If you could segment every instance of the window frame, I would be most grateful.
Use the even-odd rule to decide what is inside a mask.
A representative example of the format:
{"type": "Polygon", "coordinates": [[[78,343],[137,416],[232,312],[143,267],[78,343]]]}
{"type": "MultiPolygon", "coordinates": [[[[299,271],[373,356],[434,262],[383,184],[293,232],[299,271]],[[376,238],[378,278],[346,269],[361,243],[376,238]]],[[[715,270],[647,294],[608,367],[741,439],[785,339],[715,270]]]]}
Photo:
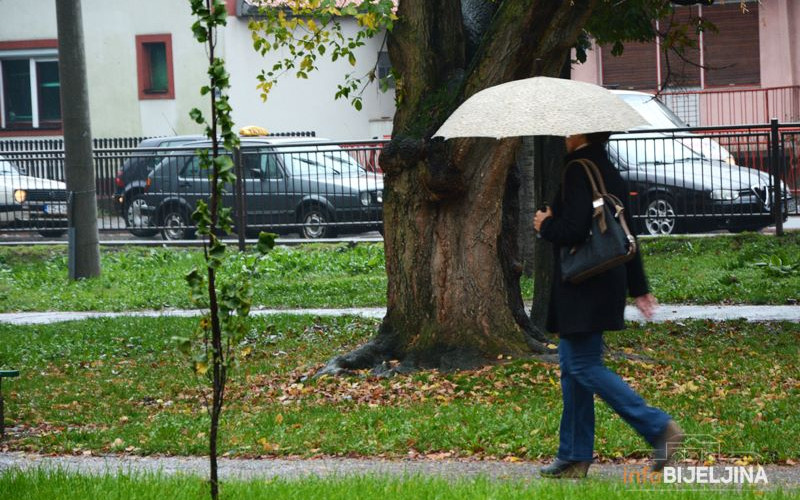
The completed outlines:
{"type": "Polygon", "coordinates": [[[171,34],[152,34],[148,35],[135,35],[136,51],[138,83],[138,96],[139,100],[151,100],[166,99],[171,100],[175,99],[174,78],[172,50],[172,39],[171,34]],[[151,93],[147,92],[151,75],[150,72],[151,68],[145,44],[151,44],[154,43],[162,43],[165,45],[167,78],[167,91],[162,93],[151,93]]]}
{"type": "Polygon", "coordinates": [[[0,136],[59,135],[63,134],[63,114],[56,127],[41,128],[39,113],[38,77],[37,62],[58,62],[58,39],[38,39],[33,40],[0,41],[0,61],[15,59],[28,61],[31,91],[31,124],[29,128],[7,128],[5,101],[2,64],[0,67],[0,136]]]}

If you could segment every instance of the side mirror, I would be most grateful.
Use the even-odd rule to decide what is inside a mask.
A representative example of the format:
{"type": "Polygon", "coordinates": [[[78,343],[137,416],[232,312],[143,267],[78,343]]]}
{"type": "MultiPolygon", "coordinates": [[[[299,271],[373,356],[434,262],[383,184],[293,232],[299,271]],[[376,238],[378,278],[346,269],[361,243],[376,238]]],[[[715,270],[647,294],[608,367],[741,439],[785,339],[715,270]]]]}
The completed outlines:
{"type": "Polygon", "coordinates": [[[259,179],[263,179],[263,174],[260,168],[250,168],[249,171],[252,177],[255,178],[259,179]]]}

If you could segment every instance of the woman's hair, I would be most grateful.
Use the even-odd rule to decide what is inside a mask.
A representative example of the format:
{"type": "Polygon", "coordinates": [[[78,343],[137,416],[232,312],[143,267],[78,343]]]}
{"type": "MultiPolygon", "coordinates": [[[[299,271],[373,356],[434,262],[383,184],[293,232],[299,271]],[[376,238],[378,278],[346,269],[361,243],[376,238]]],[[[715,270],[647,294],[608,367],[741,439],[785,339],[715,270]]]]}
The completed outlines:
{"type": "Polygon", "coordinates": [[[605,144],[609,139],[611,132],[596,132],[590,133],[585,134],[588,144],[605,144]]]}

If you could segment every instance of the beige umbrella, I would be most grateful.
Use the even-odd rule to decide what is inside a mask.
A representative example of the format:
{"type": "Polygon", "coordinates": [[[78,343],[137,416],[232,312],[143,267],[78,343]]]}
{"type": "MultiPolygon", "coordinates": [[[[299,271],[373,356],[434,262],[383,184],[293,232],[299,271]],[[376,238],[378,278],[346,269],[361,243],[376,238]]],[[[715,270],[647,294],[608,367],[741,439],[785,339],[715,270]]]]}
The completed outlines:
{"type": "Polygon", "coordinates": [[[540,135],[561,136],[604,131],[617,132],[647,124],[646,120],[632,108],[608,90],[596,85],[572,80],[544,77],[535,77],[509,82],[482,90],[463,102],[438,130],[433,137],[490,137],[497,138],[540,135]]]}

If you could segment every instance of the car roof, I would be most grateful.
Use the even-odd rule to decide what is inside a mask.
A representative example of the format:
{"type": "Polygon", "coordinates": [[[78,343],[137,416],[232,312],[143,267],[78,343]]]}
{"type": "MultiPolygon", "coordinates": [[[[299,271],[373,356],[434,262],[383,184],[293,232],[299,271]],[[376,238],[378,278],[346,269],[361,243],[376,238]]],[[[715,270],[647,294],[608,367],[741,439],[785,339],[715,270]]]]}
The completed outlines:
{"type": "Polygon", "coordinates": [[[164,136],[148,138],[141,141],[137,147],[141,148],[152,147],[157,147],[166,142],[171,142],[173,143],[178,142],[185,143],[203,140],[207,136],[195,134],[193,135],[164,136]]]}
{"type": "MultiPolygon", "coordinates": [[[[290,137],[284,136],[276,137],[265,136],[261,137],[243,137],[239,139],[242,146],[255,145],[293,145],[312,144],[328,142],[329,139],[317,137],[290,137]]],[[[210,145],[211,140],[206,139],[191,142],[184,145],[186,147],[210,145]]]]}
{"type": "Polygon", "coordinates": [[[653,94],[645,92],[630,90],[626,90],[610,89],[611,92],[615,94],[637,95],[652,97],[653,97],[653,94]]]}

